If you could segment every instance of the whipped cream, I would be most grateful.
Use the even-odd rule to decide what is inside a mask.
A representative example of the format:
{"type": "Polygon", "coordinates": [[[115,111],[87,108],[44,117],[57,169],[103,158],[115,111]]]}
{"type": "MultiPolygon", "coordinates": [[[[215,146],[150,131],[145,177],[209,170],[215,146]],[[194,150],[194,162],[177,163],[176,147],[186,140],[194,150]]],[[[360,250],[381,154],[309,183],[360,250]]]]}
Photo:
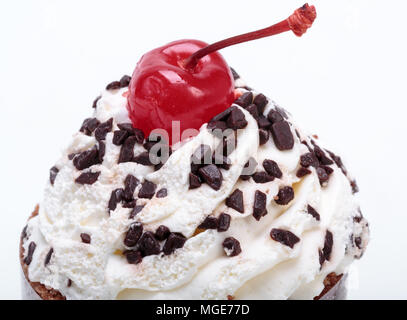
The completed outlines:
{"type": "MultiPolygon", "coordinates": [[[[214,148],[221,141],[207,130],[207,124],[203,125],[198,135],[177,146],[165,164],[159,170],[133,162],[117,163],[121,147],[112,143],[113,133],[119,123],[130,122],[126,107],[126,87],[121,89],[103,91],[92,116],[103,122],[113,118],[113,130],[106,135],[103,163],[92,165],[88,170],[101,172],[97,181],[91,185],[82,185],[74,182],[81,172],[76,169],[68,155],[85,151],[97,145],[96,139],[81,132],[75,133],[56,165],[59,171],[53,184],[47,183],[38,216],[29,220],[24,248],[26,254],[30,242],[36,242],[36,247],[28,271],[29,279],[57,290],[68,299],[225,299],[229,296],[239,299],[312,299],[322,291],[324,278],[331,272],[338,274],[346,273],[353,260],[361,256],[368,242],[367,222],[361,216],[357,198],[353,193],[349,175],[336,165],[330,166],[333,170],[328,182],[321,185],[316,169],[309,166],[311,173],[301,178],[297,177],[301,156],[309,151],[307,145],[312,145],[312,138],[304,133],[293,121],[291,115],[287,116],[294,139],[294,148],[281,152],[270,137],[266,144],[259,146],[258,122],[244,109],[239,107],[249,124],[237,133],[237,147],[230,155],[231,165],[229,170],[221,170],[224,179],[218,191],[205,184],[196,189],[189,189],[189,177],[192,153],[203,143],[214,148]],[[168,255],[162,254],[147,256],[138,264],[129,264],[123,254],[126,249],[123,240],[130,224],[136,221],[142,222],[145,231],[154,231],[162,224],[188,238],[183,247],[168,255]],[[129,208],[125,208],[119,203],[114,211],[109,212],[107,207],[112,191],[123,186],[123,182],[129,173],[141,181],[147,180],[168,191],[165,198],[138,199],[137,204],[146,205],[133,219],[129,219],[129,208]],[[243,168],[252,156],[257,162],[257,171],[263,171],[262,163],[266,159],[275,160],[282,173],[282,178],[262,184],[240,178],[243,168]],[[230,214],[231,222],[228,231],[206,230],[197,234],[196,229],[208,215],[217,217],[222,213],[230,214]],[[270,232],[274,227],[295,233],[300,240],[293,248],[271,239],[270,232]],[[252,216],[255,190],[266,193],[267,214],[258,221],[252,216]],[[225,205],[225,200],[236,189],[243,191],[244,214],[225,205]],[[239,240],[242,252],[234,257],[227,256],[221,244],[228,236],[239,240]],[[292,186],[296,197],[287,205],[278,205],[274,200],[281,187],[292,186]],[[333,245],[330,259],[321,265],[319,252],[323,249],[327,229],[333,234],[333,245]],[[320,214],[320,221],[307,212],[308,204],[320,214]],[[91,244],[80,241],[82,232],[91,235],[91,244]],[[53,252],[50,262],[45,266],[44,262],[51,247],[53,252]]],[[[136,156],[146,150],[139,143],[133,148],[136,156]]],[[[269,100],[263,115],[278,105],[269,100]]],[[[236,85],[244,87],[243,80],[237,79],[236,85]]],[[[246,92],[242,87],[235,90],[246,92]]]]}

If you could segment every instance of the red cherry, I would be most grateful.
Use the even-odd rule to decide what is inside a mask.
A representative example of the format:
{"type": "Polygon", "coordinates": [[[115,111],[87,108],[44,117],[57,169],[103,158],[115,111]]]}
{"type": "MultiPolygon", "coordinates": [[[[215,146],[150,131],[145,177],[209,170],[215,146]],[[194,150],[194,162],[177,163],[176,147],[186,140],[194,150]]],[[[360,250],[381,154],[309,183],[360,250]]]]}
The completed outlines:
{"type": "Polygon", "coordinates": [[[199,129],[203,123],[207,122],[214,116],[223,111],[234,102],[234,81],[229,67],[221,55],[216,52],[210,54],[200,59],[193,71],[182,66],[182,62],[200,49],[206,47],[206,43],[196,40],[179,40],[146,53],[139,62],[133,74],[129,89],[128,106],[129,114],[134,126],[143,130],[146,135],[158,128],[167,130],[171,142],[172,121],[180,121],[181,134],[187,128],[199,129]]]}
{"type": "Polygon", "coordinates": [[[216,115],[228,108],[235,101],[234,88],[234,81],[229,67],[223,58],[217,51],[228,46],[292,30],[297,36],[301,36],[312,24],[316,16],[315,8],[307,4],[297,10],[288,18],[274,25],[267,28],[220,41],[210,45],[198,40],[182,40],[170,43],[145,54],[138,63],[129,86],[128,105],[129,115],[134,127],[141,129],[147,136],[155,129],[163,129],[168,133],[170,145],[179,141],[172,141],[172,121],[180,121],[180,133],[187,129],[198,129],[216,115]]]}

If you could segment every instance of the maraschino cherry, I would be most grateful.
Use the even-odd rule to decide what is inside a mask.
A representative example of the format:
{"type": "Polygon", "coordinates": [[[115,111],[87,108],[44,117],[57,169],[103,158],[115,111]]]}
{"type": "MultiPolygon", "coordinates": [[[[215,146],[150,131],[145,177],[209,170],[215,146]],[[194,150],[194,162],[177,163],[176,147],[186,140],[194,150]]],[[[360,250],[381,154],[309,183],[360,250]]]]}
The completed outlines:
{"type": "Polygon", "coordinates": [[[224,59],[217,51],[221,49],[238,43],[245,42],[292,30],[296,36],[301,36],[311,26],[316,17],[315,7],[307,4],[298,9],[288,18],[270,27],[223,40],[210,45],[198,40],[179,40],[153,50],[143,55],[135,70],[129,87],[128,104],[128,111],[134,127],[141,129],[148,136],[153,129],[163,129],[167,131],[171,144],[178,142],[171,139],[172,133],[172,121],[180,121],[180,127],[181,133],[186,129],[198,129],[216,115],[228,108],[235,101],[234,86],[234,80],[229,67],[224,59]]]}

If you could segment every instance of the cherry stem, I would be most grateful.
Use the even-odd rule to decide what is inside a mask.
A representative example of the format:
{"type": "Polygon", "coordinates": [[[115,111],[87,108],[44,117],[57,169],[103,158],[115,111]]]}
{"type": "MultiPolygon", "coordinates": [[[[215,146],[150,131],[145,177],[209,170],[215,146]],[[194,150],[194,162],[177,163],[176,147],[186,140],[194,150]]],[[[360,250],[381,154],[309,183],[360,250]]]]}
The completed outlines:
{"type": "Polygon", "coordinates": [[[197,64],[199,60],[205,56],[214,52],[233,45],[258,39],[278,34],[292,30],[296,36],[302,36],[312,24],[316,17],[316,12],[315,7],[307,4],[294,11],[292,15],[286,19],[269,27],[259,30],[228,38],[214,43],[199,50],[194,53],[183,62],[183,64],[186,69],[193,70],[197,64]]]}

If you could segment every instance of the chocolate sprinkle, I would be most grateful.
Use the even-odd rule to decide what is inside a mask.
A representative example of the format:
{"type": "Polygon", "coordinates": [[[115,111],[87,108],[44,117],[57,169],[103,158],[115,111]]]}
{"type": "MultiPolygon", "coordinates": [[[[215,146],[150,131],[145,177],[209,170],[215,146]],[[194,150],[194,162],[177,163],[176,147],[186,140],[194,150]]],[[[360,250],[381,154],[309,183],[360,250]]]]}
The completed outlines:
{"type": "Polygon", "coordinates": [[[73,163],[76,168],[76,169],[81,170],[87,169],[91,166],[99,163],[99,155],[96,146],[86,151],[80,153],[76,155],[73,159],[73,163]]]}
{"type": "Polygon", "coordinates": [[[243,193],[241,190],[237,189],[227,198],[226,199],[225,203],[228,207],[232,208],[241,213],[244,213],[244,206],[243,197],[243,193]]]}
{"type": "Polygon", "coordinates": [[[299,178],[301,178],[311,173],[311,171],[305,168],[302,167],[297,171],[296,176],[299,178]]]}
{"type": "Polygon", "coordinates": [[[257,120],[259,117],[258,107],[254,104],[249,105],[246,109],[253,117],[253,118],[257,120]]]}
{"type": "Polygon", "coordinates": [[[101,96],[97,96],[99,97],[96,97],[92,104],[92,108],[96,108],[97,107],[97,103],[101,98],[101,96]]]}
{"type": "Polygon", "coordinates": [[[330,159],[329,159],[321,148],[315,145],[314,146],[314,152],[319,161],[322,165],[332,165],[334,162],[330,159]]]}
{"type": "Polygon", "coordinates": [[[271,131],[274,142],[277,148],[282,151],[285,150],[290,150],[293,148],[294,144],[294,138],[290,129],[288,122],[284,121],[274,123],[271,127],[271,131]]]}
{"type": "Polygon", "coordinates": [[[272,124],[283,121],[284,119],[282,115],[277,111],[272,109],[268,114],[267,117],[268,119],[272,124]]]}
{"type": "Polygon", "coordinates": [[[236,239],[232,237],[227,237],[223,242],[223,247],[227,256],[233,257],[238,255],[240,254],[242,250],[241,249],[240,242],[236,239]]]}
{"type": "Polygon", "coordinates": [[[156,189],[157,185],[147,180],[145,180],[142,184],[142,186],[138,194],[138,197],[141,198],[145,198],[150,199],[154,196],[156,189]]]}
{"type": "Polygon", "coordinates": [[[133,210],[132,210],[130,214],[129,219],[133,219],[139,212],[141,212],[144,207],[144,205],[136,205],[133,210]]]}
{"type": "Polygon", "coordinates": [[[139,241],[139,247],[142,254],[144,256],[154,255],[159,253],[160,251],[160,245],[158,241],[155,238],[152,232],[148,231],[144,232],[139,241]]]}
{"type": "Polygon", "coordinates": [[[275,178],[267,173],[263,171],[261,172],[257,172],[252,175],[253,180],[257,183],[261,184],[270,182],[274,180],[275,178]]]}
{"type": "Polygon", "coordinates": [[[230,114],[226,122],[227,126],[232,129],[234,130],[238,129],[242,129],[246,127],[247,126],[247,122],[244,114],[240,109],[236,108],[230,114]]]}
{"type": "Polygon", "coordinates": [[[274,228],[273,230],[272,228],[270,235],[272,239],[282,244],[291,248],[292,249],[296,243],[298,243],[300,240],[295,234],[291,232],[286,230],[278,229],[274,228]]]}
{"type": "Polygon", "coordinates": [[[225,121],[230,114],[230,113],[234,110],[238,108],[236,106],[232,106],[230,107],[224,111],[213,117],[210,121],[210,122],[217,121],[225,121]]]}
{"type": "Polygon", "coordinates": [[[333,234],[328,230],[327,230],[325,235],[324,246],[322,250],[319,250],[319,259],[321,267],[325,261],[329,261],[331,256],[333,245],[333,234]]]}
{"type": "Polygon", "coordinates": [[[134,208],[136,206],[137,202],[137,200],[133,199],[135,200],[131,200],[129,201],[124,199],[122,203],[122,207],[125,208],[134,208]]]}
{"type": "Polygon", "coordinates": [[[218,221],[216,217],[211,216],[207,216],[203,222],[197,227],[200,229],[217,229],[218,227],[218,221]]]}
{"type": "Polygon", "coordinates": [[[114,130],[113,141],[112,139],[113,144],[117,145],[118,146],[122,145],[129,135],[127,131],[123,130],[116,130],[115,132],[114,130]]]}
{"type": "Polygon", "coordinates": [[[359,188],[357,184],[356,180],[354,180],[350,182],[352,190],[353,195],[354,194],[359,192],[359,188]]]}
{"type": "Polygon", "coordinates": [[[127,138],[121,148],[118,163],[130,162],[133,160],[134,154],[134,147],[137,141],[137,140],[136,136],[131,136],[127,138]]]}
{"type": "Polygon", "coordinates": [[[119,80],[120,86],[121,88],[129,86],[130,80],[131,82],[131,77],[127,75],[124,75],[120,80],[120,82],[119,80]]]}
{"type": "Polygon", "coordinates": [[[228,230],[230,225],[231,217],[230,215],[225,213],[221,213],[218,219],[218,224],[217,231],[220,232],[224,232],[228,230]]]}
{"type": "Polygon", "coordinates": [[[155,233],[155,236],[157,240],[162,241],[166,239],[167,239],[170,234],[170,229],[167,227],[163,225],[160,225],[157,229],[155,233]]]}
{"type": "Polygon", "coordinates": [[[311,206],[309,205],[308,204],[307,209],[308,214],[312,215],[317,221],[320,221],[320,217],[319,213],[311,206]]]}
{"type": "Polygon", "coordinates": [[[44,262],[44,266],[47,266],[49,263],[51,259],[53,252],[53,248],[50,248],[50,249],[47,254],[44,262]]]}
{"type": "Polygon", "coordinates": [[[219,190],[222,184],[222,181],[223,177],[221,172],[216,165],[210,164],[210,165],[203,166],[205,167],[199,169],[199,173],[201,178],[213,189],[215,190],[219,190]]]}
{"type": "Polygon", "coordinates": [[[125,185],[124,192],[124,198],[128,201],[132,200],[133,198],[134,192],[136,188],[139,184],[139,180],[137,178],[130,174],[128,174],[125,179],[124,184],[125,185]]]}
{"type": "Polygon", "coordinates": [[[260,116],[257,120],[258,127],[263,129],[267,129],[271,126],[271,122],[265,117],[264,116],[260,116]]]}
{"type": "Polygon", "coordinates": [[[318,167],[316,170],[319,180],[321,185],[328,181],[329,180],[329,176],[325,169],[322,167],[318,167]]]}
{"type": "Polygon", "coordinates": [[[265,108],[268,103],[268,100],[265,95],[261,94],[259,94],[254,98],[253,103],[257,105],[259,113],[262,114],[263,114],[265,108]]]}
{"type": "Polygon", "coordinates": [[[195,189],[200,187],[201,186],[201,182],[199,177],[196,175],[192,173],[190,173],[189,176],[189,189],[195,189]]]}
{"type": "Polygon", "coordinates": [[[269,139],[269,131],[260,128],[259,131],[259,145],[264,145],[269,139]]]}
{"type": "Polygon", "coordinates": [[[79,131],[82,132],[87,135],[90,136],[100,123],[96,118],[88,118],[84,120],[81,127],[79,131]]]}
{"type": "Polygon", "coordinates": [[[75,181],[76,183],[84,185],[87,184],[91,185],[97,181],[100,174],[100,171],[94,172],[89,171],[89,172],[82,173],[79,177],[75,179],[75,181]]]}
{"type": "Polygon", "coordinates": [[[99,124],[95,131],[95,136],[96,140],[100,141],[105,140],[107,133],[111,131],[113,126],[113,118],[110,118],[110,119],[103,123],[99,124]]]}
{"type": "Polygon", "coordinates": [[[316,168],[319,166],[319,162],[314,153],[308,152],[310,153],[308,153],[301,155],[300,160],[300,165],[305,168],[307,168],[310,166],[312,166],[316,168]]]}
{"type": "Polygon", "coordinates": [[[121,86],[121,85],[119,81],[114,81],[110,83],[106,86],[106,90],[115,90],[120,88],[121,86]]]}
{"type": "Polygon", "coordinates": [[[106,147],[104,142],[103,141],[99,141],[98,144],[98,161],[99,163],[103,163],[103,159],[105,154],[105,151],[106,147]]]}
{"type": "Polygon", "coordinates": [[[30,242],[28,249],[28,252],[26,258],[25,257],[24,262],[26,265],[30,265],[30,264],[32,260],[33,254],[36,248],[36,246],[35,242],[30,242]]]}
{"type": "Polygon", "coordinates": [[[286,187],[281,188],[278,193],[275,199],[275,202],[280,205],[287,205],[290,201],[294,199],[294,192],[293,188],[289,186],[284,186],[286,187]]]}
{"type": "Polygon", "coordinates": [[[140,252],[141,251],[135,250],[128,250],[124,252],[124,254],[128,263],[131,264],[137,264],[141,262],[142,260],[142,256],[140,252]]]}
{"type": "Polygon", "coordinates": [[[168,255],[174,252],[175,250],[183,247],[187,239],[181,234],[179,233],[171,233],[165,243],[163,247],[163,251],[165,255],[168,255]]]}
{"type": "Polygon", "coordinates": [[[72,284],[72,280],[70,279],[68,279],[67,283],[67,287],[71,287],[72,284]]]}
{"type": "Polygon", "coordinates": [[[242,94],[238,99],[234,101],[234,104],[236,104],[244,108],[245,108],[251,104],[252,104],[253,100],[253,93],[251,92],[246,92],[242,94]]]}
{"type": "Polygon", "coordinates": [[[256,189],[255,194],[253,208],[253,214],[254,218],[258,221],[264,216],[267,214],[266,206],[267,196],[266,194],[256,189]]]}
{"type": "Polygon", "coordinates": [[[80,236],[83,243],[90,244],[91,242],[91,236],[89,234],[85,233],[81,233],[80,236]]]}
{"type": "Polygon", "coordinates": [[[55,180],[58,173],[59,173],[59,169],[55,166],[50,169],[50,181],[51,185],[54,185],[55,180]]]}
{"type": "Polygon", "coordinates": [[[146,166],[151,166],[152,164],[150,160],[149,152],[147,151],[145,151],[134,157],[133,161],[139,164],[146,166]]]}
{"type": "Polygon", "coordinates": [[[118,203],[122,201],[124,196],[124,190],[121,188],[120,188],[112,191],[110,199],[108,203],[108,207],[109,211],[114,211],[116,208],[118,203]]]}
{"type": "Polygon", "coordinates": [[[128,247],[132,247],[136,245],[141,236],[143,232],[143,225],[139,222],[133,222],[129,227],[129,229],[126,234],[124,241],[124,245],[128,247]]]}
{"type": "Polygon", "coordinates": [[[168,193],[166,188],[161,188],[163,189],[158,190],[156,194],[156,197],[159,198],[163,198],[167,197],[168,193]]]}
{"type": "Polygon", "coordinates": [[[278,165],[275,161],[269,159],[265,159],[262,164],[264,168],[268,174],[275,177],[276,178],[282,178],[282,173],[278,165]]]}
{"type": "Polygon", "coordinates": [[[234,79],[235,80],[239,79],[240,77],[238,73],[231,67],[230,68],[231,72],[234,79]]]}

